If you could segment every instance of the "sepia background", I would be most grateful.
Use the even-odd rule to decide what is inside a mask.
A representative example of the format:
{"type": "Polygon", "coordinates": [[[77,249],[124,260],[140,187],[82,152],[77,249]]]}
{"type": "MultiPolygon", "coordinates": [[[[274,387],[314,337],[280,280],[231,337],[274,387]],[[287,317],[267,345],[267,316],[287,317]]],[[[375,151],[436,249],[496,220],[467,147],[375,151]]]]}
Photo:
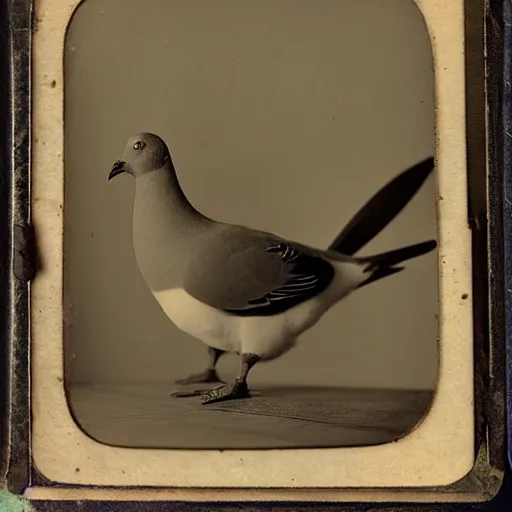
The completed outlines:
{"type": "MultiPolygon", "coordinates": [[[[160,134],[168,143],[184,189],[193,204],[210,217],[274,232],[317,247],[327,247],[344,225],[371,195],[405,168],[434,153],[434,79],[430,43],[422,16],[412,0],[215,0],[86,0],[77,10],[69,26],[65,54],[65,371],[67,384],[134,383],[157,382],[172,388],[175,379],[203,369],[206,362],[206,348],[174,327],[159,308],[139,274],[132,249],[131,222],[134,182],[128,175],[107,183],[110,165],[121,156],[127,137],[142,130],[160,134]]],[[[255,366],[249,377],[249,385],[290,385],[413,390],[433,390],[437,376],[437,253],[407,263],[407,271],[365,288],[338,304],[313,328],[302,337],[298,346],[279,360],[255,366]]],[[[436,237],[435,180],[433,175],[401,215],[361,253],[369,254],[436,237]]],[[[239,368],[236,356],[223,357],[218,367],[222,377],[231,379],[239,368]]]]}

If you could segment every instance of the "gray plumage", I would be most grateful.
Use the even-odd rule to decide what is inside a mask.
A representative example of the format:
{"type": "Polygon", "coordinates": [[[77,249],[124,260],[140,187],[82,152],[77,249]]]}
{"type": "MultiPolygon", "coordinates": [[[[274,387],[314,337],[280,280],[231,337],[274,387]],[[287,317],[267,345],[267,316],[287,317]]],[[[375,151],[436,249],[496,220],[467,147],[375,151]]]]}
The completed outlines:
{"type": "MultiPolygon", "coordinates": [[[[354,238],[355,229],[349,225],[327,251],[284,239],[273,234],[231,224],[217,222],[205,216],[190,204],[180,186],[168,148],[161,137],[145,133],[130,137],[121,160],[114,163],[109,179],[125,171],[136,179],[133,225],[133,239],[136,258],[142,275],[164,312],[182,330],[197,338],[210,347],[211,364],[207,371],[192,377],[189,382],[218,381],[214,367],[220,355],[225,352],[240,353],[242,365],[240,376],[232,383],[203,393],[203,403],[249,396],[246,380],[250,368],[258,361],[275,359],[293,347],[298,336],[317,322],[327,310],[344,297],[360,287],[402,270],[397,264],[435,249],[435,241],[429,241],[371,257],[359,258],[332,249],[342,247],[345,240],[355,250],[368,241],[363,234],[354,238]]],[[[367,230],[373,236],[403,208],[407,201],[399,201],[367,230]]],[[[366,211],[376,208],[384,195],[367,204],[366,211]]],[[[368,223],[369,215],[354,219],[351,225],[368,223]]],[[[416,180],[415,186],[419,187],[426,175],[416,180]]]]}

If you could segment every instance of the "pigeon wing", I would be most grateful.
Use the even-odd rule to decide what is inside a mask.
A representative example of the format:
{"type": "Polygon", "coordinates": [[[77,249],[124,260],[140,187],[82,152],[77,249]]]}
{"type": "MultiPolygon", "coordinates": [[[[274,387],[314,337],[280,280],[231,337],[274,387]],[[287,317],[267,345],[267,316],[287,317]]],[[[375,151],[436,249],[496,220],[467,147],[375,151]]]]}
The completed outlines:
{"type": "Polygon", "coordinates": [[[270,239],[265,236],[241,236],[236,239],[218,240],[216,244],[211,243],[201,253],[201,257],[196,259],[188,266],[183,285],[185,290],[199,301],[237,316],[267,316],[281,313],[321,293],[328,287],[334,276],[334,268],[328,260],[322,258],[320,254],[278,239],[270,239]]]}

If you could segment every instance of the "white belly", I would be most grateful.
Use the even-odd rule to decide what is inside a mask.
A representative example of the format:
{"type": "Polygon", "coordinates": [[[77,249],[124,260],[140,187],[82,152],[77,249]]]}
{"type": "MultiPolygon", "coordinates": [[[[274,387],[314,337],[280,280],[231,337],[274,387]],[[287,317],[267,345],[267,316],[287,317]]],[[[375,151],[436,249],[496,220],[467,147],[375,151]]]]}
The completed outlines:
{"type": "Polygon", "coordinates": [[[180,288],[153,292],[153,294],[163,310],[172,322],[181,330],[213,347],[230,352],[239,352],[241,347],[236,322],[226,314],[199,301],[180,288]]]}
{"type": "Polygon", "coordinates": [[[261,360],[271,360],[283,354],[293,347],[297,336],[316,322],[320,315],[314,301],[299,306],[283,314],[263,317],[240,317],[229,314],[204,304],[194,298],[182,289],[175,289],[153,292],[162,309],[173,323],[181,330],[198,339],[207,345],[227,352],[244,353],[252,353],[258,355],[261,360]]]}
{"type": "Polygon", "coordinates": [[[352,275],[347,276],[346,267],[342,273],[338,273],[329,287],[320,295],[281,314],[269,316],[249,316],[239,317],[214,308],[199,301],[180,288],[152,292],[163,310],[172,322],[181,330],[198,339],[207,345],[228,352],[257,354],[261,360],[271,360],[285,353],[295,345],[297,336],[314,325],[331,306],[353,290],[355,281],[352,275]]]}

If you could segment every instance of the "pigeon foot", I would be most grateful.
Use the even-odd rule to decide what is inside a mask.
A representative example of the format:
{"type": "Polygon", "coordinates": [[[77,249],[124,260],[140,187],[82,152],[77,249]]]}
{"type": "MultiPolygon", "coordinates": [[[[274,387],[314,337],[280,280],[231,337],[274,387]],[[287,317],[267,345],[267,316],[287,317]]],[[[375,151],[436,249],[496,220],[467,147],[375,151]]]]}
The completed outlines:
{"type": "Polygon", "coordinates": [[[188,377],[181,379],[176,380],[175,383],[181,385],[193,384],[202,383],[225,383],[220,378],[216,370],[214,369],[207,369],[197,374],[193,374],[188,377]]]}
{"type": "Polygon", "coordinates": [[[222,385],[212,388],[187,390],[181,391],[172,392],[171,391],[170,396],[176,398],[180,398],[189,397],[200,396],[210,391],[213,391],[217,389],[223,388],[225,386],[223,383],[222,385]]]}
{"type": "Polygon", "coordinates": [[[238,399],[248,398],[251,396],[248,389],[246,381],[241,379],[236,379],[231,383],[217,387],[201,394],[202,404],[208,404],[223,401],[238,399]]]}

